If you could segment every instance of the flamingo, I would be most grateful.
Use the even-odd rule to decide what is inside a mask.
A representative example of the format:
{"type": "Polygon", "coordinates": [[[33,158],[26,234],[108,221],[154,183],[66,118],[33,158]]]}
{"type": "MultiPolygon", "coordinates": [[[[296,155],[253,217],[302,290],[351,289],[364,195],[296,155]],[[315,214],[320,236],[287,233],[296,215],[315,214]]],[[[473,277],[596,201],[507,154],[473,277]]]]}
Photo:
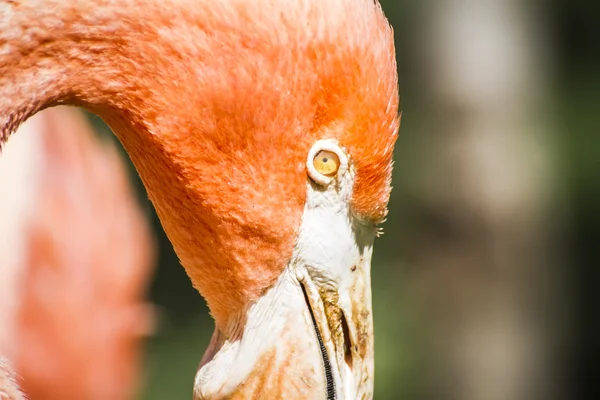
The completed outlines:
{"type": "Polygon", "coordinates": [[[10,188],[9,196],[0,199],[0,235],[2,246],[2,268],[7,288],[2,291],[2,318],[0,353],[9,357],[28,397],[35,400],[71,399],[88,400],[104,399],[123,400],[131,399],[137,388],[140,366],[141,340],[151,327],[151,309],[142,301],[153,261],[149,228],[128,184],[127,175],[115,147],[100,143],[78,110],[59,107],[39,113],[22,125],[15,139],[9,142],[0,161],[0,174],[5,189],[10,188]]]}
{"type": "Polygon", "coordinates": [[[0,0],[0,139],[5,140],[27,118],[42,109],[60,104],[83,107],[105,119],[123,145],[139,174],[166,233],[192,283],[206,301],[216,328],[194,379],[193,392],[196,399],[232,398],[338,399],[371,398],[373,393],[373,334],[370,271],[373,243],[380,223],[385,219],[390,191],[393,149],[399,126],[397,76],[392,30],[378,3],[372,0],[195,0],[0,0]]]}

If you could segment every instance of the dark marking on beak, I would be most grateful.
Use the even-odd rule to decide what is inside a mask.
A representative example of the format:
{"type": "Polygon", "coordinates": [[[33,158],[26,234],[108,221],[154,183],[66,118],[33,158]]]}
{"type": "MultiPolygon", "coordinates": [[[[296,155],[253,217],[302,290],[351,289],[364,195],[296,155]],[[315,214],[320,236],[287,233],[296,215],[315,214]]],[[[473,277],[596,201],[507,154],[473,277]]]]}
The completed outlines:
{"type": "MultiPolygon", "coordinates": [[[[336,396],[335,383],[333,377],[331,363],[328,356],[327,351],[324,345],[322,337],[317,325],[312,308],[310,304],[306,290],[302,282],[300,285],[302,289],[305,300],[311,316],[316,335],[318,340],[322,358],[325,372],[326,382],[326,400],[336,400],[336,396]]],[[[346,327],[347,330],[347,324],[346,327]]]]}

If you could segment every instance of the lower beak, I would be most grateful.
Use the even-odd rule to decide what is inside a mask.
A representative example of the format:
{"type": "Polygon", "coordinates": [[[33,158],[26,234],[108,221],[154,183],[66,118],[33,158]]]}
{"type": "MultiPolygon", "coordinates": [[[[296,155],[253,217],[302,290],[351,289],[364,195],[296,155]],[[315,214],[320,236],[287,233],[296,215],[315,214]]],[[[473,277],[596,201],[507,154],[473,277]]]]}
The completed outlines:
{"type": "Polygon", "coordinates": [[[320,349],[327,382],[327,399],[371,399],[373,394],[374,362],[374,349],[370,273],[371,248],[367,248],[352,265],[317,268],[308,264],[296,265],[296,276],[301,285],[311,315],[320,349]]]}

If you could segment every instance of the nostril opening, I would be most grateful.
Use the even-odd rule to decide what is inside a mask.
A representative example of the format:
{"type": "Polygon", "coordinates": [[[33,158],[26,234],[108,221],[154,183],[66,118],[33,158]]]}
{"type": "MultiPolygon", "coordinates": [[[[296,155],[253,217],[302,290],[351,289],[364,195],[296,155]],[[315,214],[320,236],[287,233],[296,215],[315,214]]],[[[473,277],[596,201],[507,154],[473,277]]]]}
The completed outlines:
{"type": "Polygon", "coordinates": [[[344,313],[342,312],[341,322],[343,334],[344,342],[344,358],[347,365],[351,371],[353,362],[352,361],[352,350],[351,352],[352,345],[349,333],[349,329],[344,313]]]}

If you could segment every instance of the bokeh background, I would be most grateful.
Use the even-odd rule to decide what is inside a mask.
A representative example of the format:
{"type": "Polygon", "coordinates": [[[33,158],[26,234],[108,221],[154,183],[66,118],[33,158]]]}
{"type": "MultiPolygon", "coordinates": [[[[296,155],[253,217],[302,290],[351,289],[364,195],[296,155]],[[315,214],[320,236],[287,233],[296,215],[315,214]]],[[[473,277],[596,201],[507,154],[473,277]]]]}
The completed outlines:
{"type": "MultiPolygon", "coordinates": [[[[384,235],[377,240],[372,268],[376,342],[376,399],[441,399],[483,400],[598,399],[599,373],[600,236],[600,3],[589,0],[436,0],[404,1],[382,0],[382,5],[395,30],[401,95],[402,125],[395,155],[394,188],[384,235]]],[[[203,300],[192,287],[166,237],[133,168],[129,165],[130,178],[157,238],[157,267],[149,293],[158,313],[157,330],[147,341],[140,400],[190,399],[193,377],[214,328],[203,300]]],[[[101,119],[89,116],[99,135],[113,138],[101,119]]]]}

